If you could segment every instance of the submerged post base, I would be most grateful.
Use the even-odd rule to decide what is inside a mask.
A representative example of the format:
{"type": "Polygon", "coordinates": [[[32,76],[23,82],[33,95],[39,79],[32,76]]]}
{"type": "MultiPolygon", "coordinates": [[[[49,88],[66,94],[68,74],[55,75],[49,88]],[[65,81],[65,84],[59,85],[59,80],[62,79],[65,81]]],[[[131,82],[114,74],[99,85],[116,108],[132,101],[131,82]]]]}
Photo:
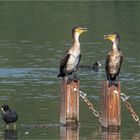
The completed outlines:
{"type": "Polygon", "coordinates": [[[120,131],[120,125],[110,125],[107,127],[102,126],[102,131],[115,132],[116,132],[116,133],[120,131]]]}

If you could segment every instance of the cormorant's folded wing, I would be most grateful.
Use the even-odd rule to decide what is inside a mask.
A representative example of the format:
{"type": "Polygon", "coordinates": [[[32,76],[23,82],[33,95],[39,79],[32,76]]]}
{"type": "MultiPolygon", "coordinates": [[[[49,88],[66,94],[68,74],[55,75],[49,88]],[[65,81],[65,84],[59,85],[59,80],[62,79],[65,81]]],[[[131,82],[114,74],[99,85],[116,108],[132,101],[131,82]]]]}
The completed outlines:
{"type": "Polygon", "coordinates": [[[67,50],[61,60],[60,65],[60,71],[63,70],[66,65],[69,58],[70,58],[70,55],[67,50]]]}
{"type": "Polygon", "coordinates": [[[123,62],[123,57],[121,53],[120,60],[119,67],[117,75],[119,74],[122,62],[123,62]]]}
{"type": "Polygon", "coordinates": [[[110,54],[108,54],[106,58],[105,68],[106,70],[107,75],[109,72],[109,64],[110,54]]]}

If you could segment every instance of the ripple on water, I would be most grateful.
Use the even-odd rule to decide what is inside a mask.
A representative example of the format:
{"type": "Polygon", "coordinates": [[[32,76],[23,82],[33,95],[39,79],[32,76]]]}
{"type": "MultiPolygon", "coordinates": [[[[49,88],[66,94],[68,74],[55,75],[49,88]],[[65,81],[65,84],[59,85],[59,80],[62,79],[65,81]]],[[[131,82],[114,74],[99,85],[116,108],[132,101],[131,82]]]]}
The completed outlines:
{"type": "Polygon", "coordinates": [[[50,85],[55,83],[57,82],[53,79],[57,77],[57,70],[54,68],[0,68],[0,75],[1,81],[0,83],[4,83],[11,84],[9,83],[17,84],[15,83],[20,84],[24,83],[22,82],[34,81],[37,83],[42,83],[46,84],[45,83],[50,85]]]}
{"type": "Polygon", "coordinates": [[[0,100],[8,100],[10,99],[6,96],[0,96],[0,100]]]}

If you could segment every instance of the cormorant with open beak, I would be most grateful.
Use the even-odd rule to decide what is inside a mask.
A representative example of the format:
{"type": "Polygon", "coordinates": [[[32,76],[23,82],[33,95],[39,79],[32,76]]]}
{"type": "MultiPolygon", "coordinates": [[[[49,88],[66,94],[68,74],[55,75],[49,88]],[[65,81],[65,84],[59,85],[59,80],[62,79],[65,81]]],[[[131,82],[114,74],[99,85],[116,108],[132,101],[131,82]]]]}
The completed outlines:
{"type": "Polygon", "coordinates": [[[113,44],[112,49],[108,54],[106,59],[106,63],[105,66],[107,79],[111,82],[114,81],[112,82],[116,81],[116,79],[119,74],[121,66],[123,60],[122,51],[121,53],[119,45],[120,39],[120,37],[118,33],[112,33],[108,35],[106,35],[105,34],[104,39],[108,39],[108,40],[112,41],[113,44]]]}
{"type": "Polygon", "coordinates": [[[61,60],[60,65],[60,74],[59,72],[58,77],[64,77],[70,75],[74,72],[74,76],[75,76],[75,72],[77,71],[79,63],[80,63],[81,56],[80,45],[79,38],[80,34],[87,31],[87,28],[78,27],[74,27],[72,30],[72,35],[73,39],[72,46],[66,51],[61,60]]]}

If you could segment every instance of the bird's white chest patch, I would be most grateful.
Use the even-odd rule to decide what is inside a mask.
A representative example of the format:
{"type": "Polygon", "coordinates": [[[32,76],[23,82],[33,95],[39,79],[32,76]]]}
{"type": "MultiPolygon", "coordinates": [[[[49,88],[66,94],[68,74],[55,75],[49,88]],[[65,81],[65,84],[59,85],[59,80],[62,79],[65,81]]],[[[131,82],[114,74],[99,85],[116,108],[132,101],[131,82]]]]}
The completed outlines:
{"type": "Polygon", "coordinates": [[[69,59],[67,63],[67,70],[75,69],[76,68],[79,61],[79,55],[75,55],[71,54],[69,59]]]}
{"type": "Polygon", "coordinates": [[[70,71],[77,68],[77,65],[79,62],[80,48],[80,44],[78,43],[74,45],[77,45],[73,47],[69,50],[70,56],[69,60],[68,60],[66,69],[69,71],[70,71]]]}

